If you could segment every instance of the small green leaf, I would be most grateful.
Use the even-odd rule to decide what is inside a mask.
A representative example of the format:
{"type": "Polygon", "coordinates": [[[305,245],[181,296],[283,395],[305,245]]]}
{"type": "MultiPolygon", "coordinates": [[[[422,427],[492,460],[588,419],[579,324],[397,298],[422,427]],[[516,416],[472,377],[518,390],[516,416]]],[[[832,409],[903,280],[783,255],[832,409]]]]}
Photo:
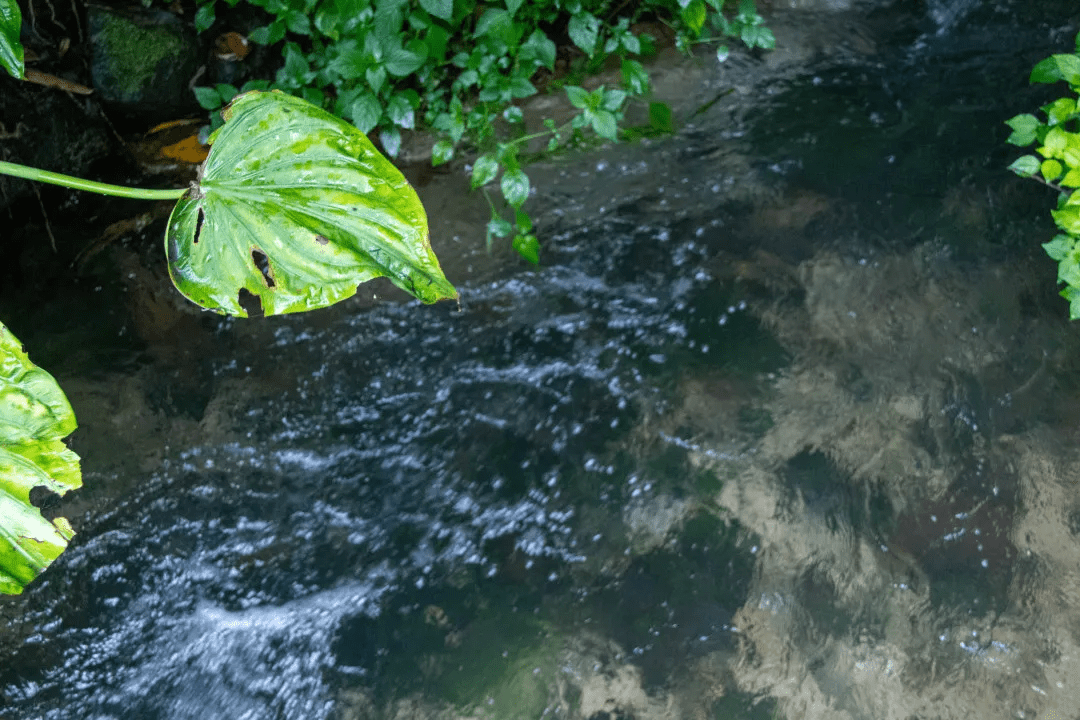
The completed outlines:
{"type": "Polygon", "coordinates": [[[535,265],[539,265],[539,243],[537,237],[532,234],[517,234],[512,243],[513,249],[518,252],[520,256],[535,265]]]}
{"type": "Polygon", "coordinates": [[[1069,133],[1059,127],[1055,126],[1049,130],[1044,140],[1044,147],[1038,149],[1040,153],[1049,158],[1060,158],[1069,144],[1069,133]]]}
{"type": "Polygon", "coordinates": [[[399,172],[357,128],[299,99],[279,93],[249,92],[235,99],[224,113],[226,124],[211,136],[212,145],[198,184],[178,202],[169,221],[166,243],[170,274],[179,291],[195,303],[222,313],[246,316],[241,290],[258,298],[266,315],[304,311],[326,306],[355,295],[358,284],[382,276],[426,303],[458,296],[443,274],[428,241],[427,218],[414,190],[399,172]]]}
{"type": "Polygon", "coordinates": [[[730,49],[726,44],[722,44],[717,47],[716,55],[718,62],[723,63],[727,60],[730,54],[730,49]]]}
{"type": "Polygon", "coordinates": [[[1058,184],[1063,187],[1077,188],[1080,187],[1080,168],[1074,168],[1065,174],[1065,176],[1060,180],[1058,184]]]}
{"type": "Polygon", "coordinates": [[[386,108],[386,113],[390,120],[400,127],[406,129],[413,129],[415,125],[415,113],[412,105],[404,94],[398,93],[391,98],[386,108]]]}
{"type": "Polygon", "coordinates": [[[73,535],[71,525],[62,517],[49,522],[30,501],[30,491],[41,486],[60,495],[82,486],[79,457],[65,446],[63,439],[76,428],[75,417],[65,396],[51,375],[31,363],[20,343],[4,325],[0,323],[0,594],[18,594],[62,553],[73,535]]]}
{"type": "Polygon", "coordinates": [[[250,41],[258,44],[271,45],[281,41],[284,37],[286,29],[284,21],[278,19],[269,25],[263,26],[252,30],[247,37],[250,41]]]}
{"type": "Polygon", "coordinates": [[[770,29],[761,25],[745,26],[739,35],[748,48],[761,47],[759,48],[770,50],[775,48],[775,37],[770,29]]]}
{"type": "MultiPolygon", "coordinates": [[[[1071,205],[1050,212],[1059,228],[1072,235],[1080,235],[1080,206],[1076,205],[1071,205]]],[[[1080,285],[1080,282],[1074,284],[1080,285]]]]}
{"type": "Polygon", "coordinates": [[[212,2],[201,5],[196,12],[194,19],[196,31],[200,33],[204,32],[210,28],[216,20],[214,4],[212,2]]]}
{"type": "Polygon", "coordinates": [[[522,123],[524,120],[523,112],[520,107],[514,106],[508,106],[503,113],[503,118],[510,123],[522,123]]]}
{"type": "Polygon", "coordinates": [[[401,145],[401,134],[397,127],[389,127],[382,130],[379,134],[380,142],[385,152],[391,157],[397,157],[400,151],[401,145]]]}
{"type": "Polygon", "coordinates": [[[533,222],[528,213],[518,208],[515,212],[515,225],[520,233],[529,233],[533,228],[533,222]]]}
{"type": "Polygon", "coordinates": [[[524,0],[505,0],[506,8],[512,17],[521,6],[524,2],[524,0]]]}
{"type": "Polygon", "coordinates": [[[498,162],[492,154],[484,154],[477,158],[473,166],[471,181],[471,186],[473,190],[486,185],[492,181],[496,176],[498,172],[498,162]]]}
{"type": "Polygon", "coordinates": [[[1041,164],[1040,171],[1045,180],[1049,182],[1052,182],[1058,178],[1063,172],[1063,166],[1056,160],[1046,160],[1041,164]]]}
{"type": "Polygon", "coordinates": [[[382,114],[382,108],[378,99],[374,94],[366,93],[353,102],[350,111],[354,124],[358,130],[365,134],[372,131],[378,124],[382,114]]]}
{"type": "Polygon", "coordinates": [[[387,73],[384,66],[380,65],[367,69],[365,73],[365,77],[373,93],[377,93],[380,91],[387,79],[387,73]]]}
{"type": "Polygon", "coordinates": [[[581,12],[572,16],[568,25],[568,33],[573,43],[591,57],[594,54],[600,30],[600,19],[587,12],[581,12]]]}
{"type": "Polygon", "coordinates": [[[1076,100],[1072,98],[1059,98],[1059,99],[1041,108],[1047,115],[1051,125],[1055,125],[1064,123],[1073,118],[1077,111],[1076,100]]]}
{"type": "Polygon", "coordinates": [[[617,141],[617,123],[615,117],[611,112],[604,110],[592,111],[590,119],[592,127],[597,134],[602,137],[613,141],[617,141]]]}
{"type": "Polygon", "coordinates": [[[24,51],[20,40],[21,14],[19,7],[14,0],[0,0],[0,62],[10,75],[20,79],[24,77],[24,51]]]}
{"type": "Polygon", "coordinates": [[[222,102],[220,96],[215,88],[196,86],[193,89],[197,101],[201,107],[207,110],[215,110],[222,106],[222,102]]]}
{"type": "Polygon", "coordinates": [[[1006,142],[1019,146],[1027,146],[1036,140],[1036,130],[1042,125],[1034,115],[1028,114],[1024,114],[1013,117],[1005,123],[1014,130],[1006,142]]]}
{"type": "Polygon", "coordinates": [[[519,168],[511,168],[504,173],[501,182],[501,189],[504,197],[509,205],[515,208],[520,208],[528,198],[530,186],[530,182],[528,176],[519,168]]]}
{"type": "Polygon", "coordinates": [[[650,86],[650,82],[648,74],[641,63],[635,60],[623,59],[621,65],[621,70],[624,86],[634,95],[641,96],[645,95],[649,92],[650,86]]]}
{"type": "Polygon", "coordinates": [[[536,87],[525,77],[516,76],[511,79],[510,86],[510,93],[513,98],[519,99],[532,96],[537,93],[536,87]]]}
{"type": "Polygon", "coordinates": [[[536,29],[519,49],[518,58],[523,62],[535,62],[553,71],[556,58],[556,46],[543,31],[536,29]]]}
{"type": "Polygon", "coordinates": [[[1076,242],[1076,238],[1063,234],[1058,234],[1049,242],[1042,245],[1047,254],[1055,261],[1060,261],[1064,259],[1073,251],[1076,242]]]}
{"type": "Polygon", "coordinates": [[[404,48],[398,47],[391,50],[386,60],[386,70],[391,76],[404,77],[417,71],[427,59],[427,45],[421,40],[411,40],[404,48]]]}
{"type": "Polygon", "coordinates": [[[604,90],[602,105],[603,109],[614,112],[621,108],[627,97],[627,92],[617,89],[604,90]]]}
{"type": "Polygon", "coordinates": [[[1040,171],[1041,164],[1040,160],[1034,155],[1027,155],[1019,158],[1010,165],[1007,169],[1022,177],[1031,177],[1040,171]]]}
{"type": "Polygon", "coordinates": [[[448,140],[444,139],[436,142],[432,149],[432,165],[437,166],[441,165],[451,160],[454,154],[454,144],[448,140]]]}
{"type": "Polygon", "coordinates": [[[453,0],[419,0],[420,6],[430,14],[447,22],[451,22],[453,15],[453,0]]]}
{"type": "Polygon", "coordinates": [[[1057,82],[1063,79],[1055,55],[1040,62],[1035,65],[1031,73],[1029,80],[1030,83],[1042,83],[1047,84],[1057,82]]]}
{"type": "Polygon", "coordinates": [[[695,37],[699,35],[703,29],[706,17],[706,9],[704,0],[693,0],[681,9],[681,17],[695,37]]]}
{"type": "Polygon", "coordinates": [[[589,99],[589,93],[583,87],[568,85],[565,88],[568,98],[573,106],[578,108],[583,109],[587,106],[589,99]]]}
{"type": "Polygon", "coordinates": [[[651,102],[649,105],[649,114],[650,126],[658,131],[666,133],[673,133],[675,128],[672,111],[668,104],[660,102],[651,102]]]}

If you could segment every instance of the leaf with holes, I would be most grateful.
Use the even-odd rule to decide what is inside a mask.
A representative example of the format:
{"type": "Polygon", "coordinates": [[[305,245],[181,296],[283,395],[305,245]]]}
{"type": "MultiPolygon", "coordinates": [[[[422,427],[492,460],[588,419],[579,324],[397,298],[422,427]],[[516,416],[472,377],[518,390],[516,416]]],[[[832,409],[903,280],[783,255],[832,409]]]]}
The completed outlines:
{"type": "Polygon", "coordinates": [[[412,186],[357,128],[298,98],[278,93],[249,92],[239,96],[222,111],[226,123],[210,137],[212,145],[197,184],[179,201],[170,218],[166,238],[170,275],[180,292],[199,305],[230,315],[248,316],[241,299],[257,297],[266,316],[325,307],[354,295],[360,283],[382,276],[427,304],[458,295],[445,277],[429,244],[426,214],[412,186]]]}
{"type": "Polygon", "coordinates": [[[0,63],[13,77],[22,78],[24,74],[24,58],[23,48],[20,41],[21,15],[18,5],[14,0],[0,0],[0,63]]]}
{"type": "Polygon", "coordinates": [[[76,428],[76,420],[66,397],[50,375],[30,362],[20,343],[4,325],[0,323],[0,593],[17,594],[63,552],[74,533],[65,518],[47,521],[30,501],[30,490],[40,487],[61,495],[82,485],[78,456],[64,445],[62,440],[76,428]]]}

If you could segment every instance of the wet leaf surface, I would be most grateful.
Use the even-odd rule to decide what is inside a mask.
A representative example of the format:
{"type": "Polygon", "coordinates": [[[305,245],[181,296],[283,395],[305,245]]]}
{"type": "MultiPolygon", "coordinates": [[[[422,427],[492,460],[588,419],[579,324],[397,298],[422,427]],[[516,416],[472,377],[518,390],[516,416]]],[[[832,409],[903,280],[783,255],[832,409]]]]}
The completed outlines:
{"type": "Polygon", "coordinates": [[[166,237],[171,277],[180,291],[192,301],[222,313],[247,316],[239,298],[242,291],[259,299],[264,315],[298,312],[324,307],[354,295],[358,284],[382,276],[427,304],[458,295],[446,279],[429,244],[426,214],[415,192],[401,174],[355,127],[297,98],[277,93],[250,92],[238,97],[223,113],[227,123],[211,137],[212,147],[197,186],[176,204],[166,237]]]}

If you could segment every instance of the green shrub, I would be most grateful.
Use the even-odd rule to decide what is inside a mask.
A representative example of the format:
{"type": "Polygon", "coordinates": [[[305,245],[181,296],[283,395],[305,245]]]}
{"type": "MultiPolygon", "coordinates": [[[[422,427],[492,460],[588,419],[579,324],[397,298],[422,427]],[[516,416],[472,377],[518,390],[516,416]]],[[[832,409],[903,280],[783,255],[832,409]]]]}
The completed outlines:
{"type": "Polygon", "coordinates": [[[1042,247],[1059,264],[1058,281],[1066,285],[1060,294],[1070,302],[1070,319],[1080,319],[1080,190],[1080,117],[1077,96],[1080,92],[1080,34],[1077,35],[1075,54],[1056,54],[1037,64],[1031,73],[1030,82],[1051,84],[1065,81],[1071,93],[1039,108],[1043,119],[1034,114],[1020,114],[1006,122],[1013,130],[1007,141],[1022,148],[1036,143],[1035,155],[1026,155],[1013,162],[1009,169],[1021,176],[1039,181],[1058,192],[1057,209],[1051,213],[1061,232],[1042,247]]]}
{"type": "MultiPolygon", "coordinates": [[[[272,88],[295,94],[346,119],[365,133],[375,133],[389,156],[399,155],[402,131],[423,128],[437,133],[431,162],[442,165],[464,150],[477,156],[472,169],[472,187],[484,189],[493,210],[487,238],[513,236],[512,246],[525,258],[537,263],[539,244],[523,206],[531,189],[521,153],[527,142],[546,138],[549,153],[593,139],[616,141],[629,135],[623,125],[628,102],[650,100],[650,79],[640,59],[655,51],[655,38],[633,28],[640,19],[655,18],[672,26],[679,49],[723,37],[737,37],[749,47],[772,48],[775,42],[751,0],[742,0],[731,16],[724,16],[724,0],[644,0],[634,3],[605,0],[497,0],[488,4],[470,0],[246,0],[266,11],[273,20],[249,34],[252,42],[281,46],[282,64],[272,82],[254,80],[240,89],[230,85],[196,88],[198,100],[207,110],[216,110],[242,90],[272,88]],[[518,102],[542,90],[564,90],[578,113],[562,126],[547,118],[544,132],[526,135],[518,102]],[[621,86],[585,91],[580,82],[612,62],[621,70],[621,86]],[[556,72],[558,43],[576,48],[568,66],[556,72]],[[485,189],[498,180],[504,204],[498,208],[485,189]]],[[[213,26],[220,1],[234,7],[241,0],[202,0],[195,19],[201,32],[213,26]]],[[[673,128],[670,109],[654,103],[650,107],[651,132],[670,132],[673,128]]],[[[729,50],[721,44],[716,55],[723,61],[729,50]]]]}

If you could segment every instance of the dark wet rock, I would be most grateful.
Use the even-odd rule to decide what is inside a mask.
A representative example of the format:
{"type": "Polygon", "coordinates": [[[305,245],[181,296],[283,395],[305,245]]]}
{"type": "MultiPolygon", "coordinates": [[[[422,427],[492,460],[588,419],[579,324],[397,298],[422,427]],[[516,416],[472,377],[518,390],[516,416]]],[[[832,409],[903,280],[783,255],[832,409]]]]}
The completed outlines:
{"type": "Polygon", "coordinates": [[[93,56],[92,65],[93,84],[102,101],[126,113],[137,114],[142,118],[162,118],[195,109],[194,97],[189,85],[198,65],[198,50],[194,32],[176,16],[160,11],[123,10],[90,5],[87,10],[93,56]]]}

